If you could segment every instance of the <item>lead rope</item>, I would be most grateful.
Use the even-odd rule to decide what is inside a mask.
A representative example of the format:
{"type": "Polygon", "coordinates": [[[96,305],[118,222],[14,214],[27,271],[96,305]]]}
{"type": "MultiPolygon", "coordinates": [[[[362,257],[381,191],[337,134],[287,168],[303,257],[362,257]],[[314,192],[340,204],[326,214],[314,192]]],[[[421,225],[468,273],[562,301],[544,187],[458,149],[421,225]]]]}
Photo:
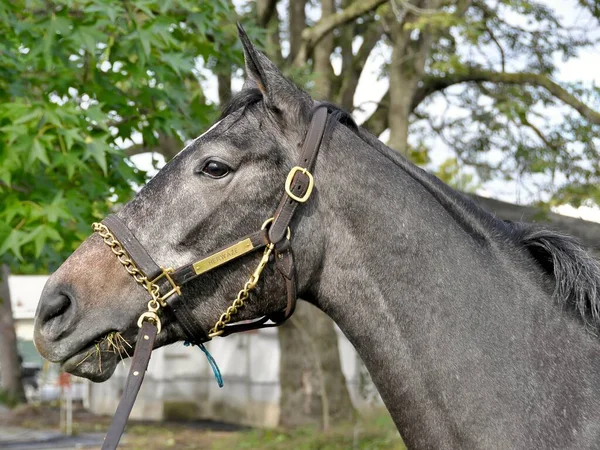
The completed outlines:
{"type": "Polygon", "coordinates": [[[199,347],[200,349],[205,355],[217,381],[219,388],[222,388],[224,385],[223,379],[219,368],[216,362],[212,356],[207,348],[202,343],[198,344],[194,344],[188,341],[185,341],[184,344],[186,347],[195,345],[199,347]]]}

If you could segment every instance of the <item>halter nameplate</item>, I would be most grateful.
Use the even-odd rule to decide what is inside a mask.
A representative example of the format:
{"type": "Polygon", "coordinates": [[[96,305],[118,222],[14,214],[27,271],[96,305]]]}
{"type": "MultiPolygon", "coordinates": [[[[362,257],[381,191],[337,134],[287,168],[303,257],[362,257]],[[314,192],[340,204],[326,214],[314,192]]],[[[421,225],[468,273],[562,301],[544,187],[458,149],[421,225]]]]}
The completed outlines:
{"type": "Polygon", "coordinates": [[[205,258],[194,263],[193,264],[193,268],[196,275],[202,274],[241,256],[253,250],[254,248],[251,240],[248,238],[205,258]]]}

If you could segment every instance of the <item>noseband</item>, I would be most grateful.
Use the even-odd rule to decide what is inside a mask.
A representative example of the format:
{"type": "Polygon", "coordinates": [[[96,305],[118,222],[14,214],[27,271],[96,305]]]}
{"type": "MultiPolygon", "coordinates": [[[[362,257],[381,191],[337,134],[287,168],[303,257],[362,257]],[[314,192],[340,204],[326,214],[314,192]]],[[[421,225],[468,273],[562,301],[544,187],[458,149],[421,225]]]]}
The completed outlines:
{"type": "Polygon", "coordinates": [[[120,262],[137,283],[144,287],[150,296],[146,311],[138,319],[139,332],[131,367],[123,394],[101,450],[114,450],[118,445],[147,368],[156,337],[162,328],[161,311],[170,312],[182,327],[188,341],[199,346],[217,336],[223,337],[234,333],[281,325],[293,314],[296,303],[296,272],[291,245],[291,232],[289,227],[297,207],[308,200],[314,187],[312,172],[328,119],[326,105],[317,105],[313,112],[309,128],[305,137],[297,166],[291,169],[285,182],[284,193],[273,216],[265,221],[260,229],[208,254],[194,262],[175,269],[162,267],[156,263],[122,220],[117,215],[109,215],[100,223],[93,223],[93,229],[110,248],[120,262]],[[186,304],[180,287],[213,269],[260,249],[264,249],[261,260],[231,305],[219,318],[213,327],[207,332],[194,319],[191,308],[186,304]],[[272,260],[284,281],[287,293],[287,306],[277,313],[242,323],[230,323],[244,305],[250,293],[256,286],[264,269],[272,260]]]}

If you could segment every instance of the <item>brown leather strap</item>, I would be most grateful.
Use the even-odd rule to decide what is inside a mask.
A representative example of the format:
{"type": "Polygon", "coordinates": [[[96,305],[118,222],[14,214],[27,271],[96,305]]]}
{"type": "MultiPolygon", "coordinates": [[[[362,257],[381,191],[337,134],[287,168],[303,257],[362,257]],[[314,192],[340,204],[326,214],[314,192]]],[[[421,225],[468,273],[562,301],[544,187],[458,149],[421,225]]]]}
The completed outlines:
{"type": "MultiPolygon", "coordinates": [[[[318,105],[314,112],[300,155],[298,166],[302,167],[310,171],[313,169],[316,158],[328,120],[328,113],[326,105],[318,105]]],[[[285,193],[278,206],[274,215],[274,220],[269,231],[269,238],[271,242],[276,243],[280,242],[285,236],[289,225],[296,209],[299,203],[285,193]]],[[[309,179],[307,175],[297,172],[294,177],[291,184],[291,190],[296,196],[301,197],[306,193],[309,185],[309,179]]]]}
{"type": "Polygon", "coordinates": [[[161,272],[160,268],[137,239],[131,231],[117,215],[109,214],[102,222],[118,239],[124,249],[146,277],[151,280],[158,276],[161,272]]]}
{"type": "Polygon", "coordinates": [[[110,426],[101,449],[102,450],[115,450],[123,433],[130,413],[134,404],[145,374],[147,369],[157,332],[156,326],[149,321],[145,321],[140,329],[137,340],[131,367],[126,383],[125,389],[110,426]]]}
{"type": "Polygon", "coordinates": [[[194,318],[192,309],[186,304],[182,295],[176,294],[172,294],[166,301],[169,306],[168,310],[172,313],[186,335],[186,340],[195,345],[201,344],[210,340],[210,338],[207,333],[194,318]]]}
{"type": "Polygon", "coordinates": [[[286,320],[292,315],[295,309],[297,300],[297,290],[296,281],[297,277],[293,254],[289,240],[287,240],[282,243],[278,244],[275,249],[275,264],[278,271],[280,273],[284,280],[286,288],[287,298],[286,308],[279,314],[271,316],[271,319],[278,324],[282,324],[286,320]]]}

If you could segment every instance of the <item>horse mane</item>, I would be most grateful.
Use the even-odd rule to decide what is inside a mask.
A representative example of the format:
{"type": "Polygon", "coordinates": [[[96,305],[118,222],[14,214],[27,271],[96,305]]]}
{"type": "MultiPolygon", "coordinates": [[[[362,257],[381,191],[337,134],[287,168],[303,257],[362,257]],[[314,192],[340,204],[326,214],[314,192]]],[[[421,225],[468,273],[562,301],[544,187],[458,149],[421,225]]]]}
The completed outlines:
{"type": "Polygon", "coordinates": [[[577,238],[536,225],[523,223],[513,223],[506,220],[507,232],[514,241],[524,247],[543,269],[548,274],[553,277],[555,282],[554,297],[559,301],[563,302],[577,311],[586,323],[591,323],[596,328],[600,328],[600,263],[581,244],[577,238]]]}
{"type": "Polygon", "coordinates": [[[223,119],[232,113],[240,109],[244,108],[244,109],[251,105],[259,102],[263,100],[263,94],[258,88],[246,88],[231,97],[230,99],[222,108],[219,120],[223,119]]]}

